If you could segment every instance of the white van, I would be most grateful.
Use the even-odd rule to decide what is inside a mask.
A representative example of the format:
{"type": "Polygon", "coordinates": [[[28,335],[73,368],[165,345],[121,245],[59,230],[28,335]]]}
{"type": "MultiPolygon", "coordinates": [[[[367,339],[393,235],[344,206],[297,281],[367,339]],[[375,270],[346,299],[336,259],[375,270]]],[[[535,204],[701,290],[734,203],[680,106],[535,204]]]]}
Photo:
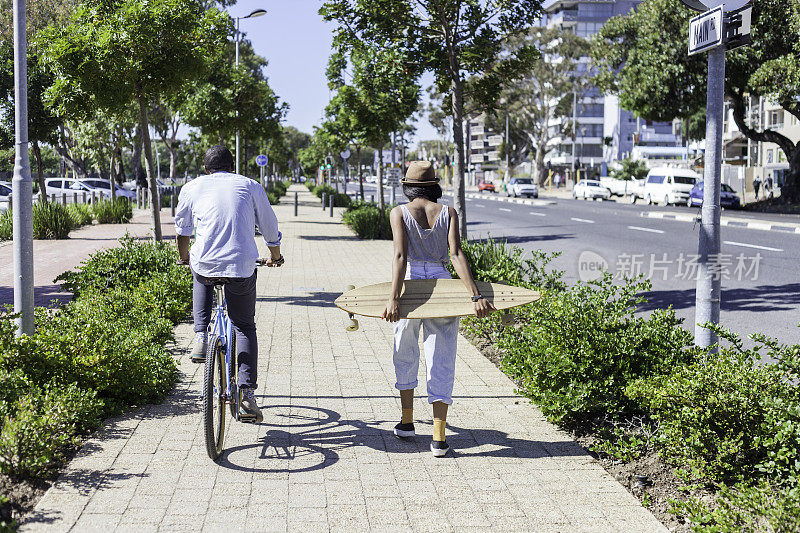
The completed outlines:
{"type": "Polygon", "coordinates": [[[676,204],[688,205],[690,193],[695,184],[703,179],[693,170],[668,167],[657,167],[650,170],[638,195],[643,198],[647,204],[660,203],[665,205],[676,204]]]}

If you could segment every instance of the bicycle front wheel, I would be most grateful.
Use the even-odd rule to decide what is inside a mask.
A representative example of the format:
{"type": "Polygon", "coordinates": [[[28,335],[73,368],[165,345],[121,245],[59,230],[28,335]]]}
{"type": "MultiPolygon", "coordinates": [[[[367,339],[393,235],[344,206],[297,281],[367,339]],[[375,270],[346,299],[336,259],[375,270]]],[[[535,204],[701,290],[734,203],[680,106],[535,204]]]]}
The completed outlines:
{"type": "Polygon", "coordinates": [[[208,346],[205,365],[203,401],[203,411],[207,453],[212,460],[216,460],[222,453],[225,430],[225,396],[226,374],[224,352],[222,345],[217,336],[212,335],[208,340],[208,346]]]}

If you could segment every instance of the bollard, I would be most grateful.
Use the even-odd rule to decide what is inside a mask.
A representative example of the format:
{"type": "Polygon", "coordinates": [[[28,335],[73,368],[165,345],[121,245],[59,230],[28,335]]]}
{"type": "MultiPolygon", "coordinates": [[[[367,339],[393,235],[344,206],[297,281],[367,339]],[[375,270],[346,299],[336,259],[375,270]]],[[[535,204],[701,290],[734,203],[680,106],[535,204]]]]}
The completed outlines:
{"type": "Polygon", "coordinates": [[[83,191],[82,194],[82,203],[85,204],[87,203],[87,195],[86,191],[83,191]]]}
{"type": "Polygon", "coordinates": [[[53,193],[50,195],[51,203],[56,203],[56,195],[57,194],[53,193]]]}
{"type": "Polygon", "coordinates": [[[79,193],[75,192],[73,194],[73,203],[76,204],[78,203],[78,194],[79,193]]]}
{"type": "Polygon", "coordinates": [[[96,202],[96,198],[95,191],[91,191],[91,203],[93,206],[96,202]]]}
{"type": "Polygon", "coordinates": [[[375,202],[375,197],[374,195],[370,195],[370,202],[374,204],[375,202]]]}
{"type": "Polygon", "coordinates": [[[65,206],[67,202],[66,201],[66,193],[62,192],[61,195],[61,204],[65,206]]]}
{"type": "Polygon", "coordinates": [[[298,195],[297,191],[295,191],[294,196],[294,216],[298,216],[298,195]]]}
{"type": "Polygon", "coordinates": [[[326,192],[323,192],[322,195],[322,206],[323,212],[326,208],[327,202],[327,196],[328,196],[326,192]]]}
{"type": "Polygon", "coordinates": [[[391,197],[390,195],[391,201],[391,205],[395,205],[396,203],[396,187],[393,185],[391,189],[391,197]]]}
{"type": "Polygon", "coordinates": [[[332,217],[334,216],[334,203],[335,198],[331,196],[330,201],[329,212],[329,216],[332,217]]]}

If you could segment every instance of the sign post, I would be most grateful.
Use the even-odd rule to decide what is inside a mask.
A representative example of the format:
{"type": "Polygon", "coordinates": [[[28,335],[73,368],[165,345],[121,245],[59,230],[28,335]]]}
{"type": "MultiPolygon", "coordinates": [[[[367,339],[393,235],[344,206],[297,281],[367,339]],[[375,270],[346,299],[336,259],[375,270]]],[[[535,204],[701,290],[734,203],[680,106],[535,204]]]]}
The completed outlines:
{"type": "Polygon", "coordinates": [[[265,185],[264,180],[264,176],[265,168],[268,163],[268,156],[264,154],[261,154],[256,157],[256,163],[260,168],[260,178],[262,187],[266,186],[265,185]]]}
{"type": "Polygon", "coordinates": [[[720,213],[721,166],[723,146],[722,140],[724,113],[725,57],[727,43],[740,47],[745,39],[742,30],[744,20],[743,11],[747,12],[747,30],[749,35],[749,0],[730,0],[727,4],[717,0],[680,0],[695,10],[708,10],[690,21],[688,55],[708,51],[708,66],[706,132],[704,162],[704,188],[698,250],[698,275],[696,287],[695,342],[699,347],[710,347],[718,341],[717,336],[701,324],[719,322],[721,294],[721,278],[718,274],[721,246],[720,213]],[[740,14],[731,25],[731,12],[740,14]]]}

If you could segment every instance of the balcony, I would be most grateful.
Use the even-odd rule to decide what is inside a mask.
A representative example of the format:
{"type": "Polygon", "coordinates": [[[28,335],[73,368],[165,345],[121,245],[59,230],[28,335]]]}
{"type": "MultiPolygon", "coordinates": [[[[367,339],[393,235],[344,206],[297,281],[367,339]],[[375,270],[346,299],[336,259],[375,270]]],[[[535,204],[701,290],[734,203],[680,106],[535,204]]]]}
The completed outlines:
{"type": "Polygon", "coordinates": [[[548,17],[548,25],[571,25],[577,22],[578,16],[577,10],[563,10],[559,12],[548,17]]]}
{"type": "Polygon", "coordinates": [[[485,146],[485,145],[483,140],[478,140],[476,141],[471,141],[470,144],[470,149],[475,150],[483,150],[485,146]]]}

